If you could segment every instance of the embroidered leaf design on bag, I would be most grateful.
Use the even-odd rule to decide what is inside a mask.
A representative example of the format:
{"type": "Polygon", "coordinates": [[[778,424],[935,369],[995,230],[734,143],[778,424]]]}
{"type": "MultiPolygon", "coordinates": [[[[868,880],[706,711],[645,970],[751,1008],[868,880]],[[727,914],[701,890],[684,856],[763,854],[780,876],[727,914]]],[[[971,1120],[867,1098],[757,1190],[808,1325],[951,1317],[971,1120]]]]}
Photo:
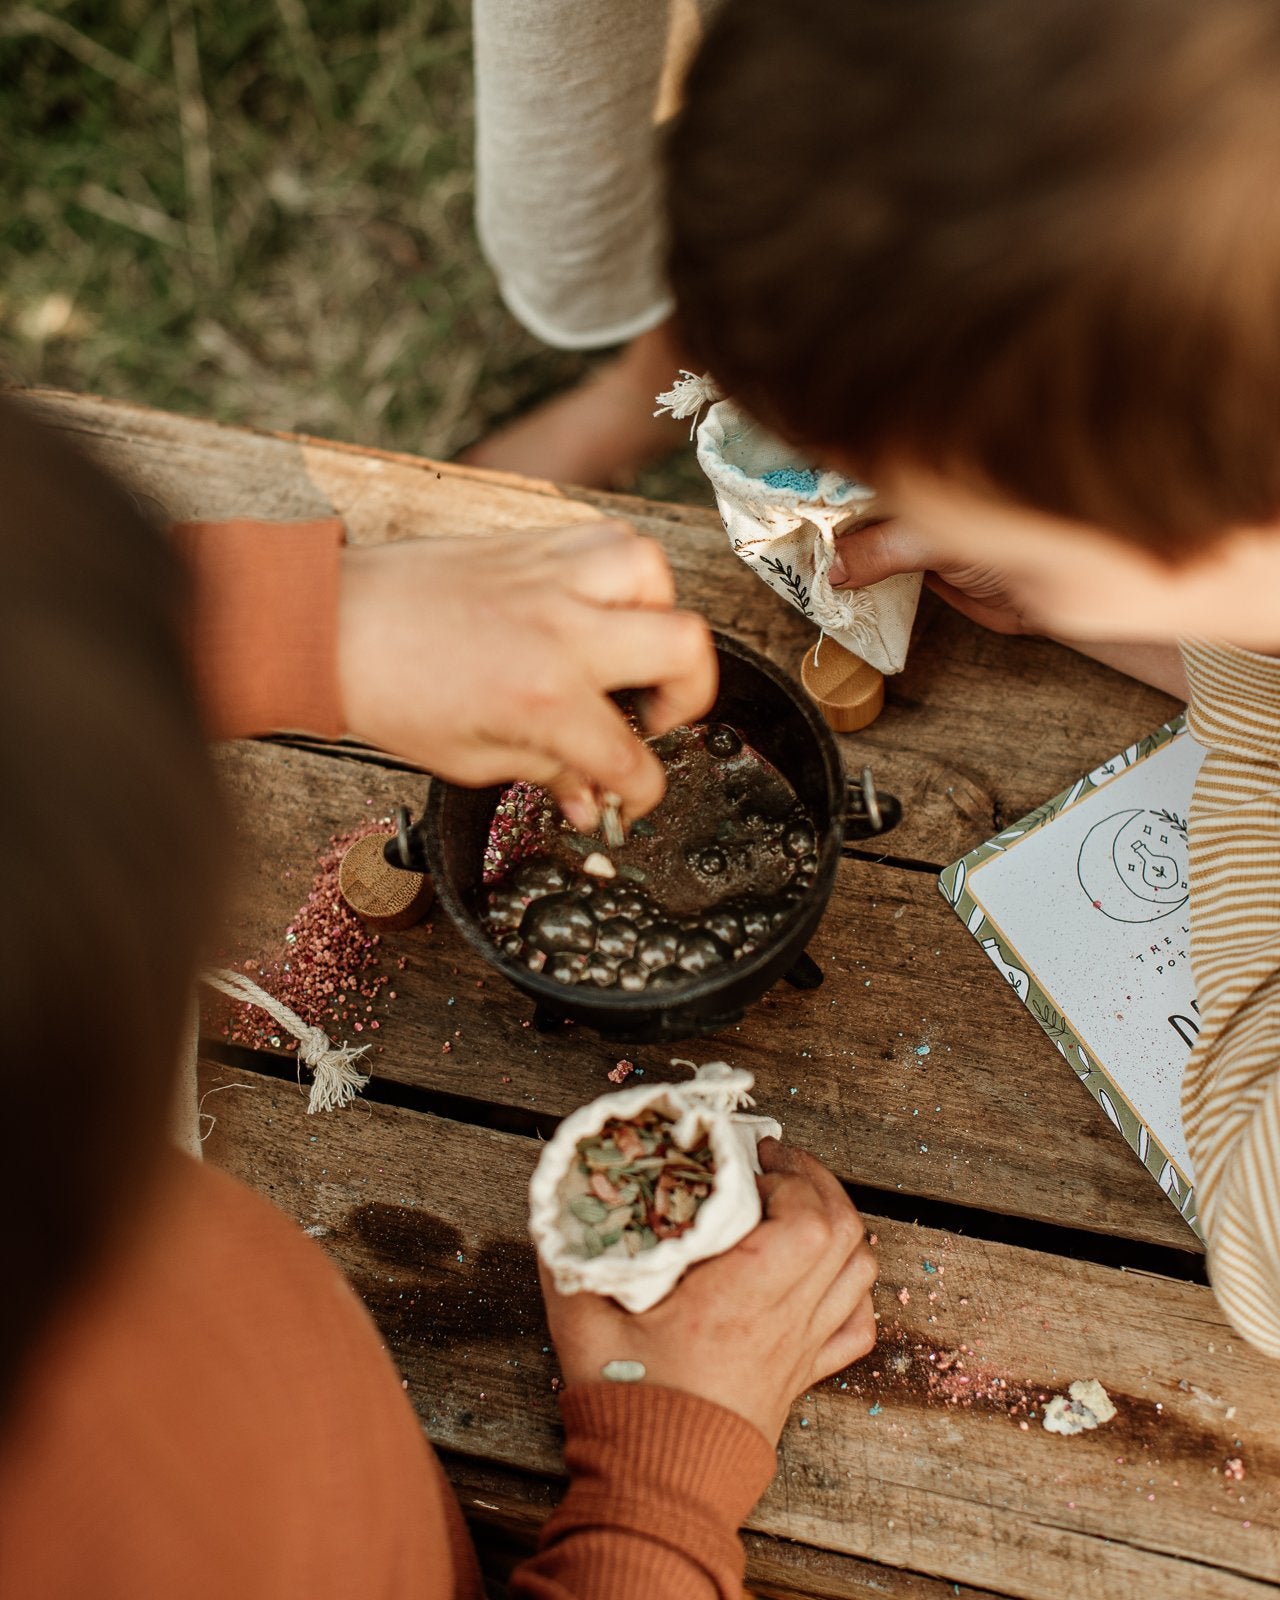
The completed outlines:
{"type": "Polygon", "coordinates": [[[778,557],[758,557],[760,565],[776,575],[786,590],[793,603],[807,618],[812,616],[809,591],[801,576],[794,571],[790,564],[785,563],[778,557]]]}

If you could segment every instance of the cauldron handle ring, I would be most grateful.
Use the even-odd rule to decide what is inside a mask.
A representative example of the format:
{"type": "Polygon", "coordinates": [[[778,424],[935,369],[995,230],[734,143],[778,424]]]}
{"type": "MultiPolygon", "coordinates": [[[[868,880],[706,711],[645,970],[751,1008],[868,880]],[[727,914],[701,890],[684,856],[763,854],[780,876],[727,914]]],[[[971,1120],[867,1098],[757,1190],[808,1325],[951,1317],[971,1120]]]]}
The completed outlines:
{"type": "Polygon", "coordinates": [[[394,819],[397,831],[387,841],[383,848],[384,859],[393,867],[416,872],[425,872],[427,868],[423,830],[425,820],[415,824],[411,819],[409,808],[402,804],[395,808],[394,819]]]}
{"type": "Polygon", "coordinates": [[[902,807],[896,796],[884,791],[877,791],[870,766],[864,766],[859,781],[846,780],[845,838],[863,839],[889,831],[902,819],[902,807]]]}

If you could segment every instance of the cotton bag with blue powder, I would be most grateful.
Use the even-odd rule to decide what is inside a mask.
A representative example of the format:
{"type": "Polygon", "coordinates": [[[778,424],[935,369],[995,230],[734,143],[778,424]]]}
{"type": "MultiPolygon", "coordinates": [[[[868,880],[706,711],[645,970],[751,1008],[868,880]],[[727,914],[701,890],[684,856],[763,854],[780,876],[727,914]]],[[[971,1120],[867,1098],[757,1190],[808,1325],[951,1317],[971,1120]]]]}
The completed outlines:
{"type": "Polygon", "coordinates": [[[917,573],[896,575],[864,588],[834,590],[829,579],[836,538],[890,513],[875,491],[834,471],[813,469],[795,451],[718,394],[711,380],[686,373],[671,391],[658,397],[659,406],[677,416],[694,416],[698,461],[711,483],[734,552],[771,587],[818,626],[824,634],[883,674],[898,673],[904,665],[923,578],[917,573]],[[695,419],[704,406],[709,407],[700,424],[695,419]]]}

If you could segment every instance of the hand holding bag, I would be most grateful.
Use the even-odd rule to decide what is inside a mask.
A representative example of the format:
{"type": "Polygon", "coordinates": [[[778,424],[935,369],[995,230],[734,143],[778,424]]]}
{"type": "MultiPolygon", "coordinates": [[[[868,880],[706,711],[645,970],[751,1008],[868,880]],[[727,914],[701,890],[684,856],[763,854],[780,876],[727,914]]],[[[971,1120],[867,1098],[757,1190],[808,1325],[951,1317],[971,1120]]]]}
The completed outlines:
{"type": "MultiPolygon", "coordinates": [[[[698,1068],[690,1082],[648,1085],[606,1094],[564,1119],[544,1149],[530,1184],[530,1230],[540,1257],[561,1294],[585,1291],[611,1296],[629,1311],[645,1311],[665,1298],[691,1264],[727,1251],[757,1225],[763,1213],[755,1179],[760,1170],[756,1146],[762,1137],[781,1137],[781,1125],[771,1118],[745,1114],[741,1108],[751,1105],[752,1074],[715,1061],[698,1068]],[[572,1203],[584,1197],[577,1151],[582,1141],[596,1138],[610,1121],[630,1122],[650,1111],[670,1121],[669,1141],[681,1151],[693,1150],[706,1136],[713,1172],[710,1190],[685,1231],[632,1254],[622,1239],[601,1248],[598,1231],[588,1245],[586,1224],[572,1203]]],[[[624,1160],[611,1170],[613,1184],[626,1182],[630,1164],[624,1160]]]]}

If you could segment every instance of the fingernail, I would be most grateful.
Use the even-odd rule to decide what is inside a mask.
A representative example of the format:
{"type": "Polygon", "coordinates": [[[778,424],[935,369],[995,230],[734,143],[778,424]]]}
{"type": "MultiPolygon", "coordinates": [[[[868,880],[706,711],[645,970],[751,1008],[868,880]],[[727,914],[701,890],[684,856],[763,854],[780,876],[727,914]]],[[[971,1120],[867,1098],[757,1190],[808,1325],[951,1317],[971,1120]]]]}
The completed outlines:
{"type": "Polygon", "coordinates": [[[847,582],[848,576],[847,570],[838,552],[834,557],[828,571],[828,580],[834,588],[847,582]]]}
{"type": "Polygon", "coordinates": [[[595,832],[599,824],[599,811],[594,801],[586,795],[564,798],[561,802],[562,813],[575,829],[582,834],[595,832]]]}

